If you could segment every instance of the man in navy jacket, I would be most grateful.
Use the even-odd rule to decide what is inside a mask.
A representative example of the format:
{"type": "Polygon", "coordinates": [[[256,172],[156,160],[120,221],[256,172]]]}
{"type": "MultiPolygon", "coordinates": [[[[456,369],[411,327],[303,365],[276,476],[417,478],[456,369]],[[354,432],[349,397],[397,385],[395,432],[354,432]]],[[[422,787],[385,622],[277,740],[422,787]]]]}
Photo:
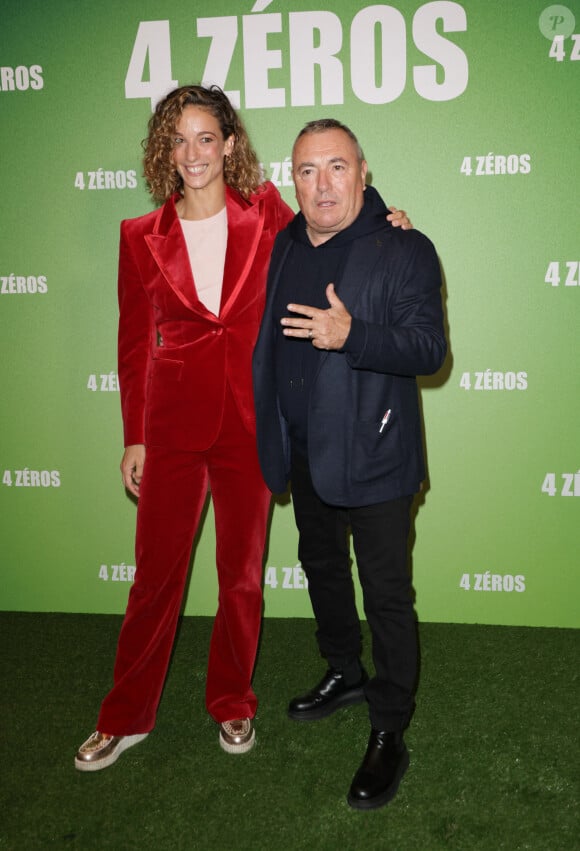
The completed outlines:
{"type": "Polygon", "coordinates": [[[346,705],[368,700],[371,730],[367,751],[350,787],[347,800],[353,808],[372,809],[391,801],[410,760],[402,737],[413,712],[417,673],[417,641],[407,555],[411,503],[425,475],[416,375],[436,373],[446,357],[439,264],[433,244],[419,231],[401,232],[384,219],[388,212],[377,191],[365,184],[367,166],[357,139],[348,128],[331,118],[306,124],[293,146],[293,175],[300,212],[276,240],[270,266],[266,307],[254,356],[254,384],[260,461],[265,479],[272,492],[283,492],[291,479],[294,510],[299,534],[299,558],[307,577],[321,654],[328,662],[328,671],[313,689],[290,702],[289,717],[298,720],[317,720],[346,705]],[[349,527],[352,533],[366,616],[371,630],[374,673],[370,680],[360,662],[360,626],[350,568],[349,527]]]}

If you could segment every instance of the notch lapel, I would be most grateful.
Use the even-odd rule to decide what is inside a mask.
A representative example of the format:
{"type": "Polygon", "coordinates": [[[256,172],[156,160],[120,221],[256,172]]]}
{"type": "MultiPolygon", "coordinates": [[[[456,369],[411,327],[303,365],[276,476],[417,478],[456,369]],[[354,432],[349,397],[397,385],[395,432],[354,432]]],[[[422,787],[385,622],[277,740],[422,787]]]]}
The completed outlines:
{"type": "Polygon", "coordinates": [[[228,187],[226,197],[228,224],[228,237],[221,302],[220,316],[225,318],[237,299],[247,279],[256,255],[264,227],[265,215],[265,205],[259,202],[249,205],[228,187]]]}
{"type": "Polygon", "coordinates": [[[175,200],[177,196],[173,196],[161,209],[152,233],[144,235],[145,241],[160,271],[169,285],[186,307],[207,317],[213,316],[200,301],[197,295],[192,274],[187,248],[175,207],[175,200]]]}

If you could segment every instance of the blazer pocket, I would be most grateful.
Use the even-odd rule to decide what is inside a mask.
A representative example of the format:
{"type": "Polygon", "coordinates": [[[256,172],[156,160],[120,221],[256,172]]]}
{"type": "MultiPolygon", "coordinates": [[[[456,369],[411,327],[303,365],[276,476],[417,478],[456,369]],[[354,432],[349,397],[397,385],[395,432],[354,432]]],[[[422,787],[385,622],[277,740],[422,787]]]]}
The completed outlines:
{"type": "Polygon", "coordinates": [[[154,357],[151,362],[151,368],[149,377],[148,398],[149,414],[154,409],[160,408],[165,409],[174,407],[178,404],[182,394],[180,388],[185,361],[160,357],[154,357]]]}
{"type": "Polygon", "coordinates": [[[184,397],[182,379],[184,365],[183,361],[161,358],[154,358],[151,363],[146,409],[145,424],[145,436],[147,444],[156,445],[165,445],[172,440],[172,432],[182,428],[187,409],[187,401],[184,397]]]}
{"type": "Polygon", "coordinates": [[[177,383],[181,380],[184,364],[183,360],[157,356],[152,359],[151,366],[151,380],[153,384],[160,382],[164,384],[167,382],[173,383],[177,383]]]}
{"type": "Polygon", "coordinates": [[[386,428],[381,431],[381,420],[375,421],[359,421],[355,424],[351,457],[352,468],[351,473],[353,481],[367,482],[376,481],[385,477],[395,475],[403,466],[404,455],[398,425],[395,421],[389,421],[386,428]]]}

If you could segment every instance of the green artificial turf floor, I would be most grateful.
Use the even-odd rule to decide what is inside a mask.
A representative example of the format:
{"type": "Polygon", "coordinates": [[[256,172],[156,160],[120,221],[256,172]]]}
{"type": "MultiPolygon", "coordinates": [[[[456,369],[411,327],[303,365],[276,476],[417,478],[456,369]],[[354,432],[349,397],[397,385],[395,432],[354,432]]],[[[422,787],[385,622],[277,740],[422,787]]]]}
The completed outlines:
{"type": "MultiPolygon", "coordinates": [[[[229,756],[219,748],[217,728],[204,711],[204,674],[212,619],[187,617],[182,620],[155,730],[144,742],[124,753],[113,767],[93,774],[79,773],[72,767],[75,750],[94,728],[99,703],[109,687],[120,618],[116,616],[16,613],[0,613],[2,684],[2,723],[0,759],[0,850],[71,849],[140,849],[200,851],[376,851],[436,851],[442,849],[573,851],[580,848],[578,714],[580,633],[569,630],[435,624],[421,624],[422,669],[415,716],[406,737],[412,763],[393,802],[379,810],[360,813],[349,808],[344,798],[369,738],[366,706],[350,707],[316,723],[295,723],[285,717],[288,699],[314,684],[325,669],[315,647],[313,621],[305,619],[265,619],[254,684],[259,697],[256,747],[246,755],[229,756]]],[[[371,668],[368,633],[365,623],[365,663],[371,668]]]]}

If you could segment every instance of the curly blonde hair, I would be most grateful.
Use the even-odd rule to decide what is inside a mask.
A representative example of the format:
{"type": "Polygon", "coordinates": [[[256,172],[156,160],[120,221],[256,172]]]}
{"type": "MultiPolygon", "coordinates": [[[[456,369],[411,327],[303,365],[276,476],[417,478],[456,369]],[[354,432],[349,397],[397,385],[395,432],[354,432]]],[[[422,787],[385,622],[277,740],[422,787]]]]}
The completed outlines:
{"type": "Polygon", "coordinates": [[[218,121],[224,140],[234,135],[234,145],[231,155],[224,159],[224,181],[246,199],[257,190],[263,179],[258,160],[241,119],[220,87],[214,85],[207,87],[196,85],[188,85],[175,89],[159,102],[149,121],[147,138],[142,143],[145,152],[144,161],[144,174],[149,186],[149,190],[156,200],[164,203],[174,192],[182,190],[183,182],[174,165],[172,156],[177,122],[186,107],[191,105],[206,110],[218,121]]]}

